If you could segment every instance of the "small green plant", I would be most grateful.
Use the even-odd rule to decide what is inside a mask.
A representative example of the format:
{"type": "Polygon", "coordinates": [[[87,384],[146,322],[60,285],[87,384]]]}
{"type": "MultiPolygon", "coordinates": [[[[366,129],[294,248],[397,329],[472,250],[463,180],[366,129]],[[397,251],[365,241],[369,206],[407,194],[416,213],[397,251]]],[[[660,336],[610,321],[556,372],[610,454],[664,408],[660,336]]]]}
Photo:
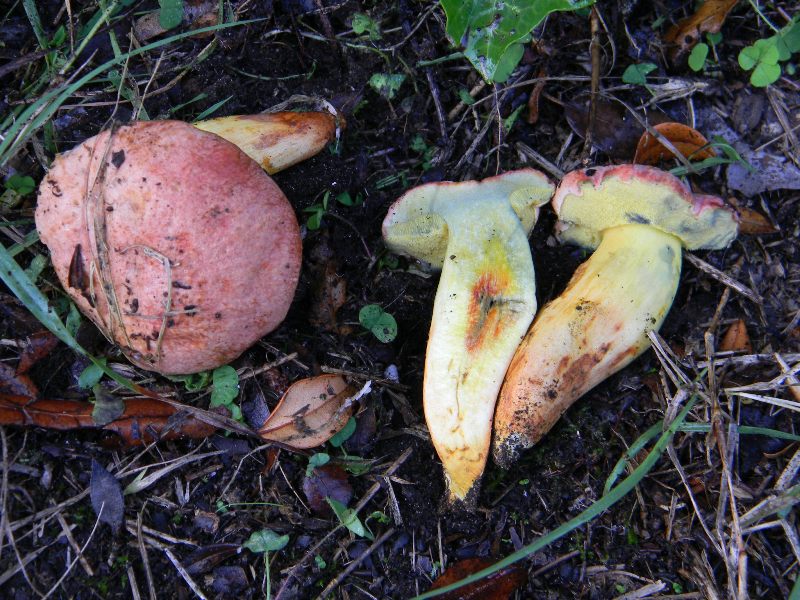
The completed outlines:
{"type": "Polygon", "coordinates": [[[501,2],[496,0],[439,0],[447,16],[446,32],[453,42],[464,47],[464,54],[487,82],[502,82],[506,80],[522,58],[525,44],[531,40],[533,31],[550,13],[558,11],[576,11],[590,6],[595,0],[506,0],[501,2]]]}
{"type": "Polygon", "coordinates": [[[756,87],[766,87],[779,79],[784,67],[791,76],[795,71],[795,67],[791,63],[782,67],[781,63],[785,63],[791,59],[793,54],[800,52],[800,16],[797,16],[788,24],[780,30],[769,24],[777,32],[770,37],[758,40],[753,44],[742,49],[738,56],[739,65],[746,71],[752,71],[750,75],[750,83],[756,87]]]}
{"type": "Polygon", "coordinates": [[[9,177],[4,184],[5,190],[0,197],[0,209],[5,210],[16,208],[25,197],[33,192],[37,188],[33,177],[14,174],[9,177]]]}
{"type": "Polygon", "coordinates": [[[183,0],[159,0],[159,23],[165,30],[169,30],[179,26],[182,22],[184,9],[183,0]]]}
{"type": "Polygon", "coordinates": [[[104,374],[103,368],[107,363],[107,358],[99,358],[96,363],[91,363],[80,373],[78,380],[78,386],[83,389],[90,389],[100,382],[104,374]]]}
{"type": "Polygon", "coordinates": [[[222,406],[228,409],[233,419],[239,421],[243,421],[243,417],[240,406],[234,402],[239,392],[239,378],[236,370],[231,367],[226,365],[215,369],[212,374],[212,390],[210,402],[210,407],[218,407],[222,406]]]}
{"type": "Polygon", "coordinates": [[[405,74],[374,73],[368,81],[369,86],[377,93],[387,100],[393,99],[396,95],[406,78],[405,74]]]}
{"type": "Polygon", "coordinates": [[[708,43],[702,42],[698,43],[692,50],[688,58],[688,65],[693,71],[698,72],[704,70],[707,65],[707,59],[712,48],[716,59],[716,46],[722,41],[722,33],[708,33],[706,37],[708,43]]]}
{"type": "Polygon", "coordinates": [[[640,63],[630,65],[627,67],[622,76],[623,83],[634,85],[647,85],[647,75],[658,68],[654,63],[640,63]]]}
{"type": "Polygon", "coordinates": [[[398,328],[395,318],[389,313],[385,311],[377,304],[370,304],[361,308],[359,315],[359,321],[364,328],[372,332],[378,340],[384,343],[388,343],[392,341],[396,338],[398,328]]]}
{"type": "Polygon", "coordinates": [[[368,15],[364,13],[355,13],[352,18],[352,26],[353,32],[359,35],[367,34],[369,39],[372,41],[376,41],[381,39],[381,34],[380,25],[368,15]]]}
{"type": "Polygon", "coordinates": [[[356,418],[350,417],[345,425],[342,429],[329,439],[329,443],[335,448],[339,448],[355,433],[356,427],[356,418]]]}
{"type": "Polygon", "coordinates": [[[265,595],[267,599],[271,599],[271,581],[270,572],[269,553],[279,551],[287,546],[289,539],[289,535],[284,535],[280,536],[270,529],[263,529],[252,533],[250,537],[242,546],[244,548],[256,554],[263,554],[264,558],[266,575],[265,579],[266,583],[265,595]]]}
{"type": "Polygon", "coordinates": [[[370,540],[374,540],[374,536],[359,518],[355,510],[347,507],[342,503],[327,496],[326,500],[330,506],[340,523],[357,536],[365,538],[370,540]]]}
{"type": "Polygon", "coordinates": [[[420,134],[418,134],[412,139],[410,149],[419,154],[422,161],[422,167],[423,171],[429,170],[432,166],[432,160],[436,150],[436,148],[427,144],[420,134]]]}
{"type": "MultiPolygon", "coordinates": [[[[309,215],[306,221],[306,227],[310,230],[318,230],[321,226],[323,218],[328,212],[329,202],[332,192],[328,189],[324,194],[321,201],[302,210],[309,215]]],[[[335,196],[335,200],[341,205],[349,207],[360,206],[363,202],[363,196],[359,193],[353,198],[349,192],[346,191],[335,196]]]]}
{"type": "Polygon", "coordinates": [[[326,464],[330,461],[330,456],[326,453],[314,453],[309,459],[306,469],[305,473],[306,477],[311,477],[313,474],[315,468],[320,467],[326,464]]]}

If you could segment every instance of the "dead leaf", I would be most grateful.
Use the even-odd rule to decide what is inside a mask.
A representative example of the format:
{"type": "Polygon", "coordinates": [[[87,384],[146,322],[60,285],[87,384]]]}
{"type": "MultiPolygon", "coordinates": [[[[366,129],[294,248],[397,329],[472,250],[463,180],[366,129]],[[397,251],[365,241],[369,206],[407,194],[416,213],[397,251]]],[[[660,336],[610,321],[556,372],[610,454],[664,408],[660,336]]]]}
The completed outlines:
{"type": "Polygon", "coordinates": [[[324,465],[314,468],[311,476],[306,476],[303,481],[303,491],[312,510],[320,516],[331,516],[333,512],[326,499],[331,498],[340,502],[346,506],[352,498],[353,492],[346,471],[337,465],[324,465]]]}
{"type": "MultiPolygon", "coordinates": [[[[198,29],[218,24],[218,6],[216,2],[205,0],[190,0],[183,3],[183,16],[182,25],[186,25],[191,29],[198,29]]],[[[168,32],[160,25],[160,11],[152,11],[136,19],[133,26],[134,34],[141,43],[168,32]]],[[[203,38],[212,36],[214,32],[203,32],[192,37],[203,38]]]]}
{"type": "Polygon", "coordinates": [[[126,399],[124,412],[121,417],[101,427],[95,424],[92,417],[94,405],[84,401],[49,399],[33,400],[29,397],[17,395],[0,394],[0,425],[35,426],[58,430],[85,429],[100,429],[113,432],[119,436],[124,444],[135,446],[151,442],[157,439],[170,439],[185,437],[198,439],[208,437],[215,432],[216,428],[184,413],[161,401],[144,398],[126,399]]]}
{"type": "Polygon", "coordinates": [[[309,320],[311,324],[322,328],[327,331],[338,331],[336,316],[339,309],[345,304],[347,296],[347,289],[346,280],[337,273],[337,265],[331,260],[322,265],[312,269],[312,277],[314,277],[313,296],[309,320]]]}
{"type": "Polygon", "coordinates": [[[757,235],[770,234],[779,231],[765,216],[758,212],[747,207],[741,205],[733,198],[729,198],[729,203],[735,208],[739,218],[739,234],[757,235]]]}
{"type": "Polygon", "coordinates": [[[289,388],[259,431],[262,438],[269,441],[281,442],[297,449],[307,449],[321,445],[341,429],[347,422],[352,412],[352,406],[345,403],[357,393],[340,375],[321,375],[298,381],[289,388]]]}
{"type": "Polygon", "coordinates": [[[28,375],[18,373],[14,368],[7,364],[0,362],[0,394],[7,394],[20,396],[24,396],[29,400],[37,398],[39,394],[38,388],[28,375]]]}
{"type": "Polygon", "coordinates": [[[43,330],[26,337],[22,350],[17,368],[17,372],[21,374],[27,373],[35,364],[46,357],[58,344],[58,340],[50,331],[43,330]]]}
{"type": "MultiPolygon", "coordinates": [[[[630,160],[645,129],[633,115],[629,114],[626,108],[619,103],[598,99],[594,126],[592,132],[592,141],[593,145],[613,158],[630,160]]],[[[585,136],[589,120],[589,107],[587,103],[567,103],[564,108],[568,123],[574,132],[582,138],[585,136]]],[[[665,114],[654,111],[649,111],[646,116],[640,115],[641,119],[651,124],[656,124],[666,122],[670,120],[665,114]]]]}
{"type": "Polygon", "coordinates": [[[724,335],[720,344],[718,350],[722,352],[739,352],[752,353],[752,347],[744,320],[738,318],[728,329],[724,335]]]}
{"type": "MultiPolygon", "coordinates": [[[[527,582],[527,570],[517,566],[509,566],[492,575],[484,578],[477,582],[457,589],[438,597],[443,600],[483,600],[489,598],[493,600],[508,600],[514,593],[518,589],[527,582]]],[[[495,561],[485,558],[469,558],[450,565],[445,573],[435,580],[430,589],[437,589],[456,582],[491,565],[495,561]]]]}
{"type": "Polygon", "coordinates": [[[100,521],[109,525],[115,534],[119,532],[123,524],[124,512],[124,500],[121,485],[118,480],[96,461],[92,459],[92,469],[90,487],[91,504],[100,521]]]}
{"type": "MultiPolygon", "coordinates": [[[[716,156],[714,149],[708,145],[708,141],[701,133],[686,125],[674,121],[654,125],[653,129],[666,139],[685,157],[694,161],[702,160],[716,156]]],[[[641,137],[637,146],[633,162],[638,164],[657,165],[662,161],[674,157],[673,152],[664,145],[659,138],[646,131],[641,137]]]]}
{"type": "MultiPolygon", "coordinates": [[[[539,100],[546,83],[546,79],[540,79],[534,86],[530,94],[527,104],[528,111],[526,119],[529,125],[533,125],[539,120],[539,100]]],[[[546,77],[546,71],[542,68],[537,75],[538,78],[542,78],[546,77]]]]}
{"type": "Polygon", "coordinates": [[[208,572],[218,564],[234,556],[241,550],[241,546],[237,544],[220,543],[207,546],[200,547],[193,551],[182,561],[187,571],[191,575],[201,575],[208,572]]]}
{"type": "Polygon", "coordinates": [[[705,0],[694,14],[681,20],[670,28],[664,36],[663,41],[674,46],[670,51],[670,57],[673,62],[683,54],[689,51],[700,41],[702,34],[719,32],[729,12],[734,8],[738,0],[705,0]]]}

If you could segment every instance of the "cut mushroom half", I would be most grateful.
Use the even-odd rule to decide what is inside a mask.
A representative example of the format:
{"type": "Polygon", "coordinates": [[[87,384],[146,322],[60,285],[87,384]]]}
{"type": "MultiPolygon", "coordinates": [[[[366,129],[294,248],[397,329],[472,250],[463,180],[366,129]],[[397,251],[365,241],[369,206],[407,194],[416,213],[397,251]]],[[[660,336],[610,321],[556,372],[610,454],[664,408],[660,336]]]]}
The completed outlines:
{"type": "Polygon", "coordinates": [[[535,224],[539,209],[552,195],[553,187],[542,173],[532,169],[522,169],[480,181],[431,183],[412,189],[392,205],[383,223],[383,237],[391,250],[423,260],[442,270],[435,300],[426,356],[423,390],[425,416],[434,446],[444,466],[450,503],[459,502],[469,509],[475,505],[478,485],[490,448],[492,419],[496,398],[510,360],[536,311],[534,269],[527,236],[535,224]]]}
{"type": "Polygon", "coordinates": [[[648,333],[660,327],[674,299],[680,277],[682,249],[715,249],[727,247],[737,235],[736,215],[717,197],[693,194],[679,179],[656,168],[638,165],[621,165],[567,173],[551,201],[559,219],[557,226],[561,241],[596,249],[593,255],[576,271],[563,294],[542,309],[513,358],[500,394],[495,419],[493,456],[496,463],[507,468],[523,450],[538,442],[574,401],[602,381],[631,362],[650,346],[648,333]]]}
{"type": "Polygon", "coordinates": [[[216,118],[198,122],[194,124],[197,128],[217,135],[234,144],[270,174],[274,174],[315,155],[334,139],[337,129],[336,117],[329,112],[296,112],[286,111],[251,115],[238,115],[216,118]]]}

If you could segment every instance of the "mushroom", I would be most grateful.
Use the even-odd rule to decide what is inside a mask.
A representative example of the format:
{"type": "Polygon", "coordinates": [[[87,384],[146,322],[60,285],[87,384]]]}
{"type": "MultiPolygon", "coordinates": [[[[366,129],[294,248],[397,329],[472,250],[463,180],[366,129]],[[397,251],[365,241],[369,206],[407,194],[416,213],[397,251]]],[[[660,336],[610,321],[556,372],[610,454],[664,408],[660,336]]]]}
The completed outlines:
{"type": "MultiPolygon", "coordinates": [[[[137,122],[105,131],[56,158],[40,188],[35,217],[41,240],[49,247],[54,268],[66,291],[85,315],[138,366],[165,374],[186,374],[211,369],[231,361],[285,318],[297,286],[302,254],[299,227],[293,209],[279,188],[258,164],[235,145],[219,136],[178,121],[137,122]]],[[[261,145],[271,165],[288,163],[279,156],[285,149],[285,135],[261,145]]]]}
{"type": "Polygon", "coordinates": [[[715,249],[727,247],[737,235],[736,215],[717,197],[693,194],[679,179],[656,168],[638,165],[620,165],[571,172],[564,177],[551,202],[560,219],[557,226],[561,240],[597,250],[580,266],[561,295],[541,310],[512,360],[501,391],[496,412],[493,455],[496,462],[505,468],[518,457],[520,451],[538,442],[576,399],[643,353],[650,346],[648,332],[659,329],[675,297],[681,269],[681,249],[715,249]]]}
{"type": "Polygon", "coordinates": [[[383,223],[383,236],[390,250],[424,260],[442,271],[436,294],[426,356],[423,389],[424,412],[433,443],[444,467],[450,503],[460,502],[469,509],[476,501],[479,480],[489,452],[494,404],[506,369],[536,310],[534,270],[527,235],[535,225],[539,207],[552,196],[553,187],[544,175],[534,169],[522,169],[480,181],[431,183],[409,190],[391,206],[383,223]]]}

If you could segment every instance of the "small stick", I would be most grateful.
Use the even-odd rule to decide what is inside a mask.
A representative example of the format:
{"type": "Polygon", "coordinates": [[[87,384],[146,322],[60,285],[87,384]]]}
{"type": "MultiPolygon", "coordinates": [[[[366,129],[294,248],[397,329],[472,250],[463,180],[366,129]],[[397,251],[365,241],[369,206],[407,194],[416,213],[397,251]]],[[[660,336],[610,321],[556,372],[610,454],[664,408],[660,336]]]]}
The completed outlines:
{"type": "Polygon", "coordinates": [[[203,600],[207,600],[207,598],[199,587],[182,565],[180,563],[176,557],[169,548],[165,547],[164,552],[170,561],[187,584],[197,597],[203,600]]]}
{"type": "Polygon", "coordinates": [[[763,304],[763,299],[759,294],[743,284],[689,252],[684,253],[687,260],[697,268],[706,273],[724,285],[730,288],[751,300],[755,303],[759,305],[763,304]]]}
{"type": "Polygon", "coordinates": [[[394,527],[391,527],[372,543],[367,550],[354,560],[329,583],[321,593],[317,596],[317,600],[320,600],[326,597],[351,573],[369,556],[389,538],[396,531],[394,527]]]}

